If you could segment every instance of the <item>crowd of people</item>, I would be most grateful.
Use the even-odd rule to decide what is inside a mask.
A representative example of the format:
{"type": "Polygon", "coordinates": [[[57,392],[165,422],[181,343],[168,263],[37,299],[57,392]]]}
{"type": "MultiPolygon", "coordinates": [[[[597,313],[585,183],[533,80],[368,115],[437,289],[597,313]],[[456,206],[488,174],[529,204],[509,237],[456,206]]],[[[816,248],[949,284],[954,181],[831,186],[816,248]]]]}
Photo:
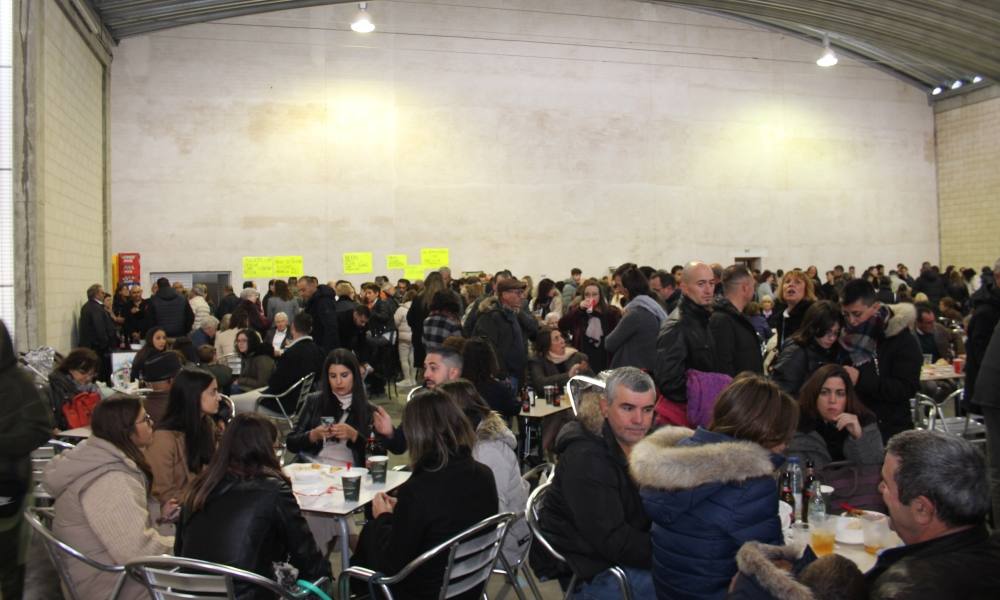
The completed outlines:
{"type": "MultiPolygon", "coordinates": [[[[834,267],[821,284],[816,267],[774,273],[694,261],[667,271],[628,263],[601,278],[587,278],[576,268],[565,281],[518,279],[508,271],[455,280],[446,266],[419,281],[377,279],[356,289],[346,280],[321,285],[315,277],[271,281],[263,299],[252,283],[213,302],[203,287],[187,290],[160,278],[149,300],[137,286],[121,286],[112,297],[93,285],[80,315],[80,346],[67,354],[49,379],[48,415],[54,432],[66,428],[64,407],[110,378],[110,353],[143,340],[130,372],[152,390],[143,401],[121,394],[100,401],[92,416],[93,437],[50,463],[43,483],[56,499],[55,533],[113,564],[139,554],[169,553],[216,561],[272,576],[271,563],[287,559],[311,579],[331,575],[324,555],[335,531],[301,513],[273,449],[282,443],[302,460],[363,466],[373,437],[391,453],[408,453],[413,476],[395,495],[377,495],[351,561],[391,574],[438,542],[499,511],[523,512],[527,496],[511,419],[519,413],[521,389],[564,385],[573,375],[607,372],[605,394],[581,405],[578,416],[553,431],[547,448],[558,462],[540,522],[577,577],[579,597],[616,597],[608,566],[624,568],[635,597],[718,598],[768,578],[737,560],[742,548],[764,555],[781,543],[775,474],[788,455],[810,460],[819,469],[844,461],[882,471],[877,490],[905,546],[885,552],[867,576],[821,562],[796,575],[798,585],[866,590],[873,597],[918,597],[945,584],[935,574],[943,564],[961,583],[965,598],[1000,594],[996,574],[978,568],[1000,558],[1000,542],[985,529],[990,507],[985,461],[962,439],[914,429],[910,401],[921,388],[921,364],[967,355],[966,408],[983,412],[991,441],[994,519],[1000,515],[1000,335],[1000,261],[985,273],[924,264],[916,280],[905,269],[834,267]],[[399,424],[371,399],[394,384],[427,387],[408,402],[399,424]],[[279,397],[309,374],[315,377],[292,431],[282,438],[269,418],[294,412],[299,396],[279,397]],[[104,511],[111,485],[123,490],[112,500],[120,519],[104,511]],[[220,393],[233,394],[235,416],[219,400],[220,393]]],[[[433,597],[440,584],[440,565],[428,565],[400,588],[406,597],[433,597]]],[[[530,536],[522,523],[512,529],[503,552],[512,560],[523,553],[530,536]]],[[[97,573],[78,573],[82,586],[103,591],[109,582],[97,573]]],[[[568,582],[566,569],[540,563],[535,571],[568,582]]]]}

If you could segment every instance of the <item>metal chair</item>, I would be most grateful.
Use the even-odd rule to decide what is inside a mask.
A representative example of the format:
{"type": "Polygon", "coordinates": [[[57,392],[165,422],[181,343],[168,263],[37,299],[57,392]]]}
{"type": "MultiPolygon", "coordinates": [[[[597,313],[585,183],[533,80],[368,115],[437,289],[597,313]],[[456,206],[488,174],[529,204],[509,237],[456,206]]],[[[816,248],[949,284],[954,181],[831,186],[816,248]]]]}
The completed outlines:
{"type": "Polygon", "coordinates": [[[929,397],[918,393],[918,405],[927,407],[927,416],[926,429],[935,430],[954,435],[964,438],[974,443],[985,443],[986,428],[980,417],[979,419],[970,413],[966,412],[965,416],[946,417],[942,408],[951,401],[956,416],[959,412],[959,408],[965,388],[961,388],[951,393],[938,404],[929,397]]]}
{"type": "Polygon", "coordinates": [[[567,381],[565,388],[566,397],[569,399],[574,415],[577,415],[582,394],[589,389],[597,389],[603,392],[606,386],[606,379],[608,372],[604,371],[599,374],[597,378],[588,376],[578,375],[571,378],[567,381]]]}
{"type": "Polygon", "coordinates": [[[423,390],[426,388],[423,386],[416,386],[409,391],[407,395],[406,400],[407,403],[411,400],[413,396],[421,390],[423,390]]]}
{"type": "Polygon", "coordinates": [[[305,399],[311,389],[315,373],[309,373],[293,384],[287,389],[279,394],[262,394],[255,400],[255,412],[259,412],[262,402],[267,399],[274,400],[278,407],[282,417],[275,417],[283,419],[290,429],[294,428],[296,418],[300,415],[305,399]],[[282,402],[287,398],[290,398],[298,389],[298,395],[295,407],[291,415],[286,411],[282,402]]]}
{"type": "Polygon", "coordinates": [[[109,600],[115,599],[124,583],[125,567],[118,565],[107,565],[88,557],[74,548],[59,540],[41,520],[40,515],[45,515],[47,522],[51,522],[53,514],[50,509],[29,509],[24,512],[25,519],[31,527],[41,538],[52,563],[55,567],[63,587],[64,593],[68,594],[70,600],[84,600],[77,592],[76,585],[70,576],[68,567],[65,561],[70,558],[79,561],[96,570],[108,573],[117,573],[118,577],[110,595],[109,600]]]}
{"type": "Polygon", "coordinates": [[[217,362],[225,364],[230,367],[234,376],[240,376],[242,367],[241,357],[239,353],[233,352],[221,356],[217,358],[217,362]]]}
{"type": "Polygon", "coordinates": [[[236,600],[235,582],[249,583],[282,599],[306,598],[308,591],[294,592],[283,587],[275,581],[248,571],[220,564],[188,558],[164,556],[138,557],[126,563],[124,569],[129,576],[143,584],[155,600],[231,599],[236,600]]]}
{"type": "MultiPolygon", "coordinates": [[[[545,538],[540,526],[540,513],[544,503],[544,499],[551,485],[551,480],[534,489],[529,498],[525,515],[534,540],[541,544],[543,548],[557,560],[568,565],[566,560],[545,538]]],[[[631,600],[631,591],[627,576],[620,567],[615,566],[607,569],[617,581],[623,600],[631,600]]],[[[571,577],[564,596],[564,600],[568,600],[572,595],[578,582],[578,576],[574,572],[571,577]]]]}
{"type": "MultiPolygon", "coordinates": [[[[519,600],[524,600],[524,595],[518,580],[519,575],[523,574],[536,600],[542,600],[542,596],[535,582],[535,578],[527,561],[530,551],[533,534],[528,540],[519,559],[514,563],[509,563],[502,552],[499,557],[500,565],[493,569],[494,574],[503,575],[505,579],[503,586],[497,594],[497,598],[502,600],[506,595],[508,588],[513,589],[519,600]]],[[[534,467],[522,475],[522,479],[526,480],[532,489],[549,481],[555,467],[552,463],[545,462],[534,467]]],[[[525,512],[519,512],[515,520],[525,518],[525,512]]]]}
{"type": "Polygon", "coordinates": [[[46,444],[32,451],[31,455],[33,479],[35,483],[35,487],[33,491],[33,495],[36,505],[46,505],[51,503],[54,499],[44,489],[41,482],[45,466],[58,454],[64,451],[76,447],[72,444],[61,440],[50,439],[46,444]]]}
{"type": "Polygon", "coordinates": [[[508,512],[489,517],[416,557],[394,575],[388,576],[363,567],[350,567],[342,572],[338,581],[341,599],[350,599],[350,582],[352,578],[367,582],[371,589],[380,589],[385,598],[390,600],[394,598],[389,586],[399,583],[415,570],[439,555],[447,554],[447,563],[443,574],[439,600],[451,598],[485,583],[489,578],[501,549],[508,527],[516,515],[508,512]]]}

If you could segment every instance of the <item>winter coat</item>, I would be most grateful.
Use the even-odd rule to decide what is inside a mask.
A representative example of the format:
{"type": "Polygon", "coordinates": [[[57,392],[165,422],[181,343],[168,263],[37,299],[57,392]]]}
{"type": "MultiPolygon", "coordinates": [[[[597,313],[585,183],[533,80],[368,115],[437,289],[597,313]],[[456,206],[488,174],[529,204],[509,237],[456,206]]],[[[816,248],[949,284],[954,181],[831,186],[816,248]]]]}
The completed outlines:
{"type": "Polygon", "coordinates": [[[407,321],[407,314],[412,305],[412,300],[403,303],[399,305],[394,314],[394,320],[398,335],[398,341],[401,343],[412,343],[412,330],[407,321]]]}
{"type": "Polygon", "coordinates": [[[117,346],[118,339],[115,325],[111,316],[100,302],[93,300],[88,300],[81,308],[79,326],[79,346],[92,349],[99,354],[108,353],[112,348],[117,346]]]}
{"type": "Polygon", "coordinates": [[[160,327],[164,329],[168,337],[177,337],[185,335],[191,330],[194,322],[194,313],[188,301],[178,294],[174,288],[167,286],[158,289],[156,293],[149,299],[150,309],[150,317],[151,327],[160,327]]]}
{"type": "MultiPolygon", "coordinates": [[[[497,413],[491,412],[481,420],[476,429],[477,442],[473,450],[473,458],[488,467],[492,472],[496,485],[500,512],[521,512],[525,510],[530,489],[527,481],[522,479],[517,454],[517,442],[513,433],[506,425],[497,413]]],[[[530,536],[530,531],[525,520],[519,517],[508,530],[503,549],[504,555],[512,565],[525,554],[530,536]]]]}
{"type": "MultiPolygon", "coordinates": [[[[882,438],[877,425],[874,421],[862,426],[862,436],[858,439],[853,438],[850,434],[846,435],[841,451],[846,461],[861,465],[882,465],[884,457],[884,451],[882,438]]],[[[814,427],[807,431],[801,430],[796,432],[784,453],[788,456],[800,456],[803,464],[807,461],[812,461],[817,469],[821,469],[833,461],[830,449],[822,436],[814,427]]]]}
{"type": "Polygon", "coordinates": [[[538,329],[538,322],[529,315],[522,311],[515,312],[501,305],[498,299],[494,296],[485,299],[479,306],[479,315],[475,326],[474,335],[483,336],[493,344],[503,377],[509,375],[522,380],[527,364],[527,341],[534,339],[538,329]]]}
{"type": "Polygon", "coordinates": [[[196,474],[188,470],[185,435],[182,431],[164,430],[154,430],[152,444],[142,451],[152,471],[151,494],[161,505],[171,499],[181,501],[183,496],[196,474]]]}
{"type": "Polygon", "coordinates": [[[425,320],[429,314],[429,308],[424,302],[422,296],[418,296],[412,303],[406,315],[406,321],[410,328],[411,332],[411,342],[413,350],[413,361],[418,370],[423,366],[426,353],[423,338],[423,325],[425,320]]]}
{"type": "Polygon", "coordinates": [[[879,556],[875,566],[865,574],[869,585],[869,598],[876,600],[904,599],[911,600],[935,600],[946,598],[969,600],[992,600],[1000,597],[1000,540],[1000,534],[990,535],[985,526],[981,524],[971,528],[923,542],[884,550],[879,556]]]}
{"type": "Polygon", "coordinates": [[[214,342],[217,360],[229,362],[230,356],[236,353],[235,343],[235,339],[240,330],[235,328],[232,328],[227,330],[218,332],[214,342]]]}
{"type": "Polygon", "coordinates": [[[604,370],[609,364],[608,357],[611,353],[606,350],[606,338],[618,325],[622,316],[621,309],[607,305],[603,310],[597,307],[590,313],[580,308],[580,301],[572,303],[565,316],[559,320],[559,330],[569,332],[573,345],[588,355],[592,368],[596,371],[604,370]],[[597,346],[585,335],[591,317],[597,317],[600,321],[603,335],[597,346]]]}
{"type": "Polygon", "coordinates": [[[240,374],[238,379],[240,387],[243,391],[247,391],[267,386],[270,378],[275,368],[275,361],[271,356],[264,354],[259,354],[252,356],[245,356],[241,358],[241,365],[240,374]]]}
{"type": "Polygon", "coordinates": [[[878,426],[885,442],[896,433],[914,428],[910,411],[910,400],[919,389],[919,377],[923,359],[919,344],[911,329],[916,319],[916,310],[912,304],[898,304],[889,306],[892,313],[884,332],[877,342],[876,360],[859,365],[859,376],[855,388],[864,405],[873,411],[878,418],[878,426]]]}
{"type": "Polygon", "coordinates": [[[760,339],[750,319],[735,307],[727,298],[716,299],[714,310],[709,320],[709,329],[715,345],[715,367],[712,371],[734,376],[746,370],[758,374],[763,374],[763,359],[760,339]]]}
{"type": "Polygon", "coordinates": [[[726,600],[814,600],[816,597],[811,589],[796,580],[796,576],[800,574],[816,557],[810,550],[800,557],[800,548],[793,546],[774,546],[751,541],[744,544],[736,555],[738,574],[728,595],[726,600]],[[791,572],[775,564],[778,559],[792,564],[791,572]]]}
{"type": "Polygon", "coordinates": [[[476,383],[476,387],[477,391],[490,408],[498,413],[507,419],[513,418],[519,414],[521,410],[521,403],[507,383],[491,378],[486,380],[476,383]]]}
{"type": "MultiPolygon", "coordinates": [[[[570,357],[560,364],[553,363],[548,357],[536,356],[531,359],[529,365],[530,383],[539,394],[547,385],[554,385],[562,389],[569,380],[569,370],[575,365],[585,361],[587,357],[584,353],[575,350],[570,357]]],[[[580,374],[593,374],[588,370],[583,370],[580,374]]]]}
{"type": "Polygon", "coordinates": [[[947,281],[942,277],[929,270],[921,273],[912,286],[914,295],[923,292],[928,298],[929,304],[933,307],[937,307],[941,299],[947,295],[947,281]]]}
{"type": "Polygon", "coordinates": [[[288,300],[284,300],[277,296],[273,296],[268,299],[266,310],[266,317],[272,324],[276,315],[283,312],[287,317],[290,324],[295,316],[301,309],[298,302],[294,297],[288,300]]]}
{"type": "Polygon", "coordinates": [[[996,408],[1000,408],[1000,332],[1000,322],[998,322],[988,346],[981,361],[978,375],[980,384],[979,392],[975,397],[976,405],[996,408]]]}
{"type": "MultiPolygon", "coordinates": [[[[225,476],[210,493],[202,509],[192,515],[184,511],[177,525],[174,555],[218,563],[256,573],[271,579],[275,578],[273,563],[287,561],[299,570],[299,578],[309,581],[331,576],[330,564],[319,550],[299,507],[289,483],[274,477],[242,479],[230,474],[225,476]]],[[[274,595],[248,584],[235,582],[235,596],[241,600],[270,600],[274,595]]]]}
{"type": "MultiPolygon", "coordinates": [[[[315,374],[314,383],[320,378],[324,359],[322,351],[315,341],[309,335],[297,339],[289,346],[275,362],[275,366],[267,382],[266,394],[281,394],[305,376],[311,373],[315,374]]],[[[294,411],[298,398],[297,393],[283,399],[282,405],[286,411],[294,411]]],[[[272,410],[280,412],[275,402],[265,398],[263,405],[272,410]]]]}
{"type": "Polygon", "coordinates": [[[424,321],[422,328],[422,340],[426,352],[433,352],[440,349],[443,345],[443,342],[449,337],[456,336],[461,337],[462,333],[462,327],[458,318],[452,315],[440,312],[431,313],[424,321]]]}
{"type": "Polygon", "coordinates": [[[703,429],[696,430],[668,426],[660,429],[637,444],[630,457],[630,472],[641,487],[643,505],[652,522],[653,576],[658,598],[723,598],[737,569],[735,557],[740,547],[749,540],[781,545],[782,535],[777,511],[778,489],[773,473],[785,459],[754,443],[703,429]]]}
{"type": "Polygon", "coordinates": [[[211,310],[206,298],[199,296],[194,296],[189,300],[189,304],[192,310],[194,317],[191,330],[198,330],[204,322],[205,318],[211,316],[211,310]]]}
{"type": "MultiPolygon", "coordinates": [[[[666,311],[661,308],[657,312],[634,300],[629,303],[616,327],[605,338],[605,347],[609,353],[613,354],[610,367],[632,366],[649,371],[653,369],[656,362],[657,336],[661,326],[667,318],[666,311]]],[[[649,300],[654,300],[646,295],[649,300]]]]}
{"type": "Polygon", "coordinates": [[[799,391],[805,382],[817,369],[825,364],[836,362],[834,353],[830,350],[825,350],[813,340],[805,347],[789,339],[774,362],[771,375],[773,381],[786,392],[794,398],[798,398],[799,391]]]}
{"type": "MultiPolygon", "coordinates": [[[[288,435],[286,439],[286,448],[293,453],[304,453],[314,455],[319,455],[323,448],[323,442],[312,443],[309,439],[309,432],[320,425],[323,416],[334,416],[332,410],[328,408],[328,402],[340,402],[335,398],[328,400],[324,399],[322,390],[308,394],[302,412],[294,428],[288,435]]],[[[346,424],[354,428],[358,433],[357,439],[346,444],[353,454],[353,463],[359,466],[366,465],[366,445],[370,431],[371,419],[374,409],[370,404],[362,411],[352,400],[352,404],[347,413],[346,424]]]]}
{"type": "Polygon", "coordinates": [[[368,329],[375,335],[379,335],[396,330],[395,323],[395,315],[398,305],[395,300],[391,298],[385,299],[379,298],[371,308],[371,316],[368,323],[368,329]]]}
{"type": "Polygon", "coordinates": [[[608,423],[599,413],[597,403],[586,403],[581,406],[577,419],[566,424],[558,434],[555,448],[559,461],[540,515],[540,525],[547,539],[567,560],[572,570],[581,580],[588,581],[600,572],[617,565],[649,570],[651,564],[650,523],[642,506],[638,487],[628,472],[628,462],[608,423]]]}
{"type": "Polygon", "coordinates": [[[329,286],[321,284],[306,304],[304,310],[313,318],[313,325],[311,334],[316,343],[320,347],[322,356],[326,356],[334,349],[340,346],[339,328],[335,303],[336,299],[334,292],[329,286]]]}
{"type": "Polygon", "coordinates": [[[1000,320],[1000,287],[991,284],[984,285],[972,296],[971,301],[974,311],[968,325],[968,336],[966,345],[967,357],[965,387],[965,397],[978,404],[979,402],[975,397],[975,391],[979,372],[985,356],[986,350],[995,329],[1000,320]]]}
{"type": "Polygon", "coordinates": [[[786,305],[782,303],[776,303],[768,323],[772,329],[776,330],[778,348],[783,348],[785,341],[795,334],[801,325],[805,313],[812,304],[811,301],[803,299],[794,308],[789,311],[789,316],[785,316],[786,305]]]}
{"type": "MultiPolygon", "coordinates": [[[[155,529],[147,509],[147,481],[138,466],[112,443],[97,437],[91,437],[74,448],[55,457],[45,468],[43,487],[55,498],[55,516],[52,526],[53,532],[58,538],[92,559],[108,565],[120,565],[138,556],[170,554],[174,539],[159,535],[155,529]]],[[[96,599],[109,597],[119,574],[101,572],[75,560],[70,560],[66,562],[74,586],[81,598],[96,599]]],[[[148,598],[148,594],[138,582],[127,579],[119,599],[148,598]]]]}
{"type": "Polygon", "coordinates": [[[686,296],[682,296],[677,309],[671,314],[660,330],[656,345],[656,359],[654,375],[658,390],[670,401],[680,403],[687,403],[686,370],[693,369],[711,373],[716,366],[715,348],[709,328],[710,313],[707,308],[701,306],[692,301],[686,296]]]}
{"type": "Polygon", "coordinates": [[[150,325],[149,314],[150,314],[149,301],[144,299],[137,305],[131,302],[127,305],[124,315],[125,320],[121,330],[131,344],[134,340],[133,334],[137,334],[137,339],[143,339],[150,325]]]}
{"type": "Polygon", "coordinates": [[[75,382],[70,374],[55,370],[49,374],[49,397],[56,427],[61,430],[70,429],[62,409],[65,404],[81,392],[98,391],[97,387],[92,384],[80,385],[75,382]]]}

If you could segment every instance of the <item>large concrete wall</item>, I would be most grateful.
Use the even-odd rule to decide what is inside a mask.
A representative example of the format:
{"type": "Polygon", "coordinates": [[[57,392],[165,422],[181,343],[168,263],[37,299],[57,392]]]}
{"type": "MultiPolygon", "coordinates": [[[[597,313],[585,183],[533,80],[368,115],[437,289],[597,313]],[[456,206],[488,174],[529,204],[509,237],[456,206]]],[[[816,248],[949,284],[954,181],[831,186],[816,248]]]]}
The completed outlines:
{"type": "Polygon", "coordinates": [[[967,98],[955,98],[954,107],[943,105],[943,110],[936,114],[936,127],[942,263],[977,268],[986,265],[992,266],[1000,255],[1000,168],[1000,91],[995,85],[967,98]]]}
{"type": "Polygon", "coordinates": [[[939,258],[933,118],[924,93],[872,68],[844,59],[832,70],[815,66],[820,48],[791,37],[697,12],[625,0],[547,0],[527,3],[485,0],[476,7],[409,3],[371,3],[379,32],[365,37],[346,29],[353,5],[303,9],[186,27],[122,41],[112,70],[112,250],[142,252],[143,271],[231,270],[239,280],[241,255],[304,255],[306,271],[325,279],[339,276],[341,252],[373,250],[377,273],[383,272],[385,253],[417,255],[421,246],[447,246],[457,270],[511,268],[518,273],[563,275],[576,265],[593,274],[627,259],[664,266],[697,257],[727,262],[740,255],[764,256],[764,267],[918,262],[939,258]]]}

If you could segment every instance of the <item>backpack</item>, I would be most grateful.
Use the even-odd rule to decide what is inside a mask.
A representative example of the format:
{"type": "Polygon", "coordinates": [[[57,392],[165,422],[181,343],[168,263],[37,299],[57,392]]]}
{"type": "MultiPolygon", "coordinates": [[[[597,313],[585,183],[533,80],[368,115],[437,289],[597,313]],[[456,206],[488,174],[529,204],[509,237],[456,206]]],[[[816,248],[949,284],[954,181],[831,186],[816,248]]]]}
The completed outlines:
{"type": "Polygon", "coordinates": [[[80,392],[64,403],[61,408],[63,414],[70,429],[89,426],[91,422],[91,418],[94,408],[100,402],[101,398],[99,393],[95,391],[88,392],[80,392]]]}

